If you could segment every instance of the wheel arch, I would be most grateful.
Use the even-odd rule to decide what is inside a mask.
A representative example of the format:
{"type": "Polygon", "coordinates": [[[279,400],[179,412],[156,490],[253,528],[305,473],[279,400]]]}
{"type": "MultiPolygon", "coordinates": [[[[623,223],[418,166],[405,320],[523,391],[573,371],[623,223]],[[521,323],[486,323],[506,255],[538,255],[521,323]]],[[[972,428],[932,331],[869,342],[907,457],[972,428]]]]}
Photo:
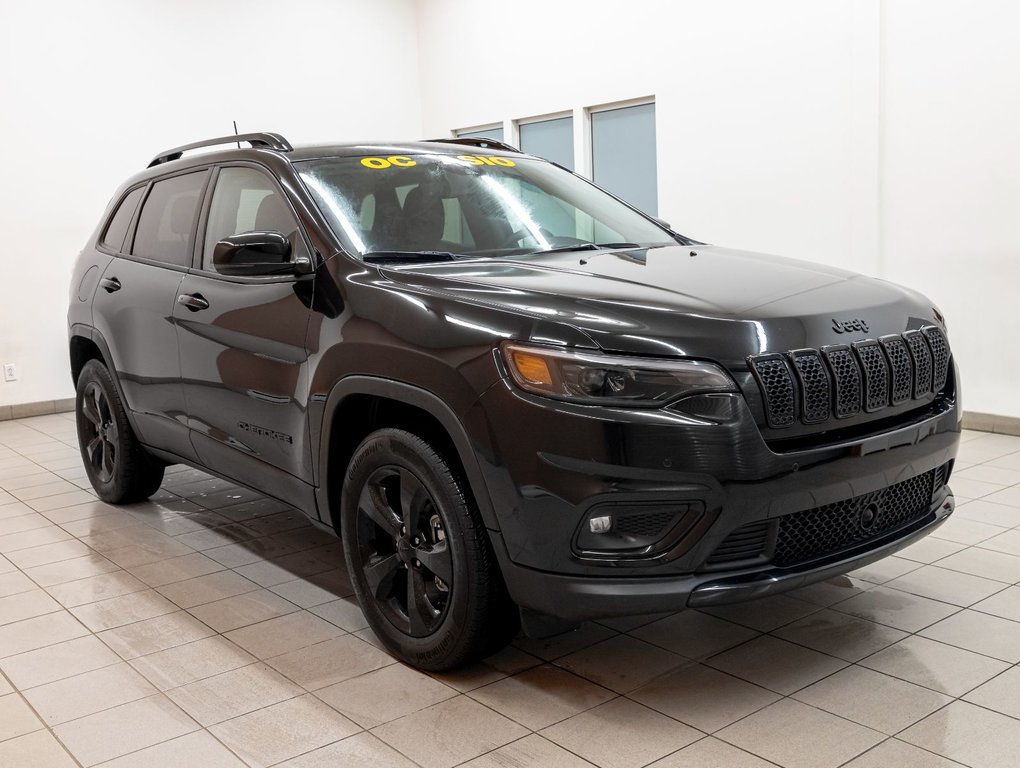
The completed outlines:
{"type": "Polygon", "coordinates": [[[107,342],[98,329],[82,324],[75,324],[70,327],[69,338],[69,353],[72,382],[76,388],[82,370],[89,360],[95,359],[100,361],[110,373],[130,424],[136,435],[139,434],[133,412],[128,404],[107,342]]]}
{"type": "Polygon", "coordinates": [[[321,517],[339,530],[340,497],[349,460],[360,443],[371,432],[384,427],[403,428],[419,435],[455,464],[488,529],[499,530],[496,516],[467,431],[452,409],[436,395],[424,389],[402,382],[371,376],[355,375],[344,378],[335,385],[326,400],[319,443],[319,483],[316,493],[321,517]]]}

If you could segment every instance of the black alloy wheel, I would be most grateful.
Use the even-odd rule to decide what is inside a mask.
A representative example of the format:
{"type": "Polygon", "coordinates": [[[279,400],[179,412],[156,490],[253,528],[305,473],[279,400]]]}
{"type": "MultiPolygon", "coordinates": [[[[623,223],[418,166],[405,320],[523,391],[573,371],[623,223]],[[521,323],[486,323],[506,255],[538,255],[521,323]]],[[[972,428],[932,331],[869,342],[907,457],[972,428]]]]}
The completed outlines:
{"type": "Polygon", "coordinates": [[[109,370],[98,358],[86,362],[78,376],[76,391],[76,419],[77,433],[84,467],[97,496],[104,501],[116,504],[140,501],[152,495],[159,487],[163,479],[165,465],[146,451],[134,434],[118,390],[109,370]]]}
{"type": "Polygon", "coordinates": [[[418,477],[408,469],[388,465],[375,470],[364,485],[358,502],[357,523],[359,563],[373,598],[392,625],[412,637],[420,638],[432,634],[439,626],[449,606],[450,590],[454,583],[452,558],[443,522],[435,502],[418,477]]]}
{"type": "Polygon", "coordinates": [[[396,657],[412,665],[432,671],[446,670],[492,653],[506,643],[517,630],[519,616],[506,591],[486,529],[456,466],[422,438],[404,430],[386,427],[367,436],[354,452],[346,471],[341,499],[340,526],[348,572],[366,619],[384,646],[396,657]]]}
{"type": "Polygon", "coordinates": [[[85,427],[85,439],[83,443],[83,450],[87,461],[95,475],[101,482],[108,483],[113,477],[117,459],[117,446],[118,436],[117,425],[111,413],[109,403],[105,394],[97,381],[91,381],[85,385],[81,411],[88,423],[85,427]]]}

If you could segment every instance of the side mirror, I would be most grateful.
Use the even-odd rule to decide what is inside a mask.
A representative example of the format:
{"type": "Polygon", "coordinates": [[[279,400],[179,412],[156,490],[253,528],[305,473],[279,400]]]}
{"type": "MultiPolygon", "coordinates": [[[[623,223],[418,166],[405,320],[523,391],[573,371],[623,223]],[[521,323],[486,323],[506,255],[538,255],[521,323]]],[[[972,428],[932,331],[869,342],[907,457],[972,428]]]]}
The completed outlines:
{"type": "Polygon", "coordinates": [[[213,253],[213,265],[216,271],[224,275],[241,276],[254,276],[292,274],[300,270],[300,265],[291,261],[292,248],[289,239],[280,232],[268,231],[253,231],[239,234],[224,238],[215,245],[213,253]]]}

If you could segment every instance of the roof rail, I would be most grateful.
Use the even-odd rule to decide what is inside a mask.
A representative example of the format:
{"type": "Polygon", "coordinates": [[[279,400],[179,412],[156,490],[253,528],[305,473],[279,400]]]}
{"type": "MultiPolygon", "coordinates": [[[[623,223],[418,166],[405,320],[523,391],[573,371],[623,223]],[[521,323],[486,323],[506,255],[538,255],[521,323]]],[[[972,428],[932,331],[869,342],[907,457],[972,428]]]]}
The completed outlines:
{"type": "Polygon", "coordinates": [[[522,153],[520,149],[501,141],[487,138],[453,137],[435,139],[427,140],[433,142],[455,144],[484,148],[495,149],[517,153],[522,153]]]}
{"type": "Polygon", "coordinates": [[[291,151],[293,148],[289,141],[280,134],[267,132],[258,132],[238,135],[231,135],[187,144],[166,151],[158,155],[149,163],[148,167],[153,167],[157,165],[179,159],[184,152],[199,148],[239,142],[249,143],[253,147],[264,147],[284,152],[291,151]]]}

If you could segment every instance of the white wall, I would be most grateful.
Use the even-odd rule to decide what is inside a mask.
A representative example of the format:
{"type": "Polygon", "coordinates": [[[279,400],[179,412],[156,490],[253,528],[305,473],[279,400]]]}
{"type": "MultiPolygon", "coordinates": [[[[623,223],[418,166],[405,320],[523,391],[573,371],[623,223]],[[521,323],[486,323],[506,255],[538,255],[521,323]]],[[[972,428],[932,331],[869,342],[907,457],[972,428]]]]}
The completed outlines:
{"type": "Polygon", "coordinates": [[[1020,337],[1017,333],[1020,301],[1020,5],[1010,0],[893,0],[884,9],[882,163],[884,273],[892,280],[911,283],[938,300],[946,314],[951,339],[963,370],[965,408],[981,412],[1020,417],[1020,337]]]}
{"type": "Polygon", "coordinates": [[[493,18],[475,0],[418,0],[424,133],[439,136],[453,129],[648,95],[656,97],[660,215],[681,231],[706,241],[834,264],[921,288],[946,311],[953,347],[963,368],[965,409],[1020,417],[1020,346],[1010,332],[1020,280],[1020,138],[1020,6],[1008,0],[735,0],[589,0],[583,4],[550,0],[515,0],[512,16],[493,18]]]}
{"type": "Polygon", "coordinates": [[[417,30],[413,0],[293,0],[289,2],[208,0],[174,0],[62,2],[5,2],[0,3],[0,228],[4,240],[0,284],[0,363],[17,362],[22,377],[14,383],[0,382],[0,405],[51,400],[73,396],[68,368],[65,321],[70,267],[117,186],[160,151],[187,142],[231,133],[235,118],[241,131],[275,130],[294,142],[418,136],[421,128],[417,67],[417,30]]]}

